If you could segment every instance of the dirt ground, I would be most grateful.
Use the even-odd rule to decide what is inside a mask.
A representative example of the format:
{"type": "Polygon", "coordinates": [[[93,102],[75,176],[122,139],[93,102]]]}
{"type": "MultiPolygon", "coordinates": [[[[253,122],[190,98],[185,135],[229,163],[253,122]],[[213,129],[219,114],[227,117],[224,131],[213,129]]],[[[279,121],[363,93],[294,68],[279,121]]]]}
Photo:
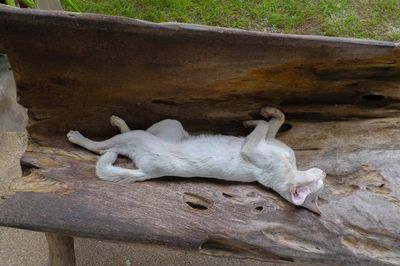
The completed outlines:
{"type": "MultiPolygon", "coordinates": [[[[176,266],[183,265],[221,265],[240,266],[238,265],[251,266],[266,265],[265,262],[253,260],[243,260],[220,257],[214,257],[195,253],[169,249],[162,247],[157,247],[135,244],[114,243],[110,242],[79,238],[75,238],[75,248],[77,263],[78,266],[109,266],[158,265],[172,265],[176,266]]],[[[47,257],[48,253],[46,240],[43,233],[0,227],[0,265],[7,266],[38,266],[47,265],[47,257]]]]}

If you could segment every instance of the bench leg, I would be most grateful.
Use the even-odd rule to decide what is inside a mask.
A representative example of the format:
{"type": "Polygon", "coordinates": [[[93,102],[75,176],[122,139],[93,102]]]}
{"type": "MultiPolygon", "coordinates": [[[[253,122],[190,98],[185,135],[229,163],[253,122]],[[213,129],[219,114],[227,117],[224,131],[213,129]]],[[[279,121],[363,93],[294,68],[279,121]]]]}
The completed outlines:
{"type": "Polygon", "coordinates": [[[65,236],[53,233],[45,233],[48,244],[49,250],[49,261],[48,266],[75,266],[76,264],[74,250],[74,241],[73,237],[65,236]]]}

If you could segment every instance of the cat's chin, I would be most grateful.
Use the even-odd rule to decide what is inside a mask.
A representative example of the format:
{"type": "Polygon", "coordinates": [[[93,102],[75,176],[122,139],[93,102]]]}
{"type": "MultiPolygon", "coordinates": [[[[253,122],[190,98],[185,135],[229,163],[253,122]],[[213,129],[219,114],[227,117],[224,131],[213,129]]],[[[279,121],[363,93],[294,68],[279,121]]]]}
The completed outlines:
{"type": "Polygon", "coordinates": [[[314,200],[310,202],[308,202],[302,205],[301,206],[316,214],[320,216],[321,214],[322,216],[322,214],[317,203],[317,199],[314,200]]]}

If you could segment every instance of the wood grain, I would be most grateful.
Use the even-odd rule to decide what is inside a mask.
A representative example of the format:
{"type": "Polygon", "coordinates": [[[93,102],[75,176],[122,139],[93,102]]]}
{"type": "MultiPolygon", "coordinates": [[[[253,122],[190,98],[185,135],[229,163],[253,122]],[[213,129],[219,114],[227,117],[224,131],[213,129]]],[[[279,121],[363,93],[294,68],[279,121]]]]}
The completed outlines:
{"type": "MultiPolygon", "coordinates": [[[[309,134],[306,123],[284,133],[279,137],[311,148],[295,150],[301,168],[317,165],[328,173],[325,189],[320,201],[322,216],[318,217],[306,210],[294,207],[271,191],[257,184],[245,184],[206,179],[163,178],[155,180],[130,184],[120,184],[101,181],[96,178],[94,166],[97,156],[67,143],[61,139],[55,142],[64,144],[56,148],[32,144],[22,159],[26,176],[32,175],[29,171],[33,170],[43,181],[50,180],[63,189],[56,191],[38,191],[31,182],[31,192],[17,193],[7,200],[0,210],[0,224],[34,230],[55,232],[79,236],[113,240],[177,246],[186,249],[196,249],[207,254],[257,258],[269,261],[281,261],[301,263],[326,263],[348,265],[361,262],[366,265],[395,264],[399,262],[399,229],[396,222],[400,216],[399,183],[398,177],[400,170],[397,164],[400,153],[398,146],[387,147],[393,142],[393,126],[400,123],[399,118],[369,120],[369,132],[378,132],[379,142],[373,143],[367,139],[362,139],[365,129],[365,121],[330,122],[316,123],[312,138],[306,138],[295,130],[309,134]],[[329,128],[333,128],[339,132],[333,132],[337,142],[334,147],[329,140],[329,128]],[[323,140],[318,147],[313,146],[319,137],[323,140]]],[[[119,164],[129,168],[129,161],[121,159],[119,164]]]]}
{"type": "Polygon", "coordinates": [[[21,103],[30,108],[31,125],[29,130],[32,135],[64,135],[69,129],[73,128],[93,137],[105,137],[116,133],[109,128],[107,118],[113,114],[123,117],[134,128],[144,128],[164,118],[177,118],[191,131],[205,131],[233,133],[241,129],[241,121],[257,117],[259,109],[266,104],[280,107],[289,119],[326,120],[338,120],[359,118],[399,116],[400,53],[397,44],[388,42],[309,36],[284,35],[202,26],[172,23],[158,24],[117,17],[49,11],[11,9],[0,6],[0,35],[8,54],[19,88],[21,103]]]}

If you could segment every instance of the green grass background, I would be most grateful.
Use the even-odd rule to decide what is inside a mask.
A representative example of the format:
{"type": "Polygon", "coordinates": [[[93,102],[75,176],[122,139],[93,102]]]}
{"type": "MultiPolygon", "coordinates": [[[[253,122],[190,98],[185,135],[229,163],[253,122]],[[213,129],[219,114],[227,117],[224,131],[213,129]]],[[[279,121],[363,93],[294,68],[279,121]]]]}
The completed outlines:
{"type": "MultiPolygon", "coordinates": [[[[162,22],[171,21],[258,30],[262,31],[275,32],[351,37],[396,41],[400,41],[400,0],[259,0],[219,0],[91,0],[74,1],[77,8],[82,12],[89,12],[124,16],[156,22],[162,22]]],[[[69,6],[65,4],[65,9],[70,10],[69,6]]]]}

